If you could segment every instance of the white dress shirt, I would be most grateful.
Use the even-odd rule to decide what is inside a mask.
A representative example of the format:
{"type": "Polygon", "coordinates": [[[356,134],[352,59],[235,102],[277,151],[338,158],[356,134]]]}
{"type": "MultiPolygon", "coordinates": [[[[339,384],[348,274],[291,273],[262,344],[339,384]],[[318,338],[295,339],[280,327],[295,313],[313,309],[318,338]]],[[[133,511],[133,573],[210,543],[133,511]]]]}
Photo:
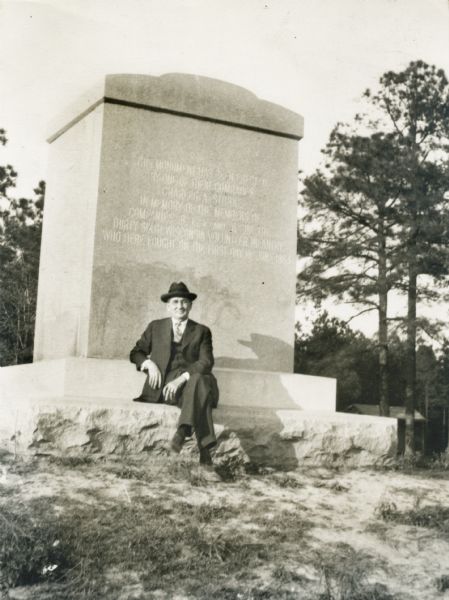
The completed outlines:
{"type": "MultiPolygon", "coordinates": [[[[176,320],[172,318],[172,327],[174,338],[175,340],[175,334],[176,330],[175,325],[178,325],[178,330],[181,337],[184,333],[187,323],[188,319],[187,319],[180,321],[176,320]]],[[[190,375],[186,370],[181,376],[187,381],[190,379],[190,375]]],[[[179,339],[178,342],[180,341],[179,339]]]]}
{"type": "Polygon", "coordinates": [[[178,329],[182,338],[187,324],[188,319],[185,319],[181,321],[178,321],[172,318],[172,329],[175,336],[176,327],[175,329],[176,324],[178,324],[178,329]]]}

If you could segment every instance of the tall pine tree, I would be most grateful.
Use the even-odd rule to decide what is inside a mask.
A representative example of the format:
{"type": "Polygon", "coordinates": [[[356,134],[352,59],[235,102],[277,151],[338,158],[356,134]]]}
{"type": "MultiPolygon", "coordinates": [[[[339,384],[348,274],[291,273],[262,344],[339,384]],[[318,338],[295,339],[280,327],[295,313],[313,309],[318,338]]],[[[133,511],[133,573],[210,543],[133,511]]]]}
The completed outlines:
{"type": "Polygon", "coordinates": [[[319,298],[333,296],[353,304],[377,309],[379,317],[379,356],[380,378],[379,401],[381,414],[388,414],[388,396],[386,372],[388,341],[388,292],[395,288],[405,290],[408,300],[408,309],[405,319],[407,331],[407,388],[406,395],[407,451],[413,451],[413,420],[416,392],[416,307],[418,295],[431,297],[432,293],[418,277],[424,273],[443,285],[448,272],[448,244],[449,220],[446,193],[449,188],[448,163],[449,92],[447,79],[441,70],[417,60],[400,73],[387,73],[381,78],[379,89],[375,94],[367,91],[365,95],[370,105],[369,114],[356,119],[351,129],[338,125],[332,133],[325,151],[327,161],[324,167],[306,179],[302,202],[307,217],[300,223],[299,254],[311,258],[310,264],[303,270],[298,279],[299,296],[319,298]]]}
{"type": "Polygon", "coordinates": [[[402,246],[402,262],[405,273],[404,287],[407,294],[407,357],[405,406],[406,410],[406,453],[412,453],[414,446],[414,411],[416,404],[416,349],[417,327],[417,301],[427,296],[432,296],[432,291],[426,288],[420,275],[425,275],[440,287],[446,285],[449,272],[449,211],[447,195],[449,191],[449,83],[443,71],[420,61],[414,61],[400,73],[388,72],[381,78],[379,89],[374,95],[366,91],[367,97],[378,111],[379,117],[377,125],[385,128],[395,141],[395,167],[402,181],[399,208],[399,233],[402,246]]]}
{"type": "Polygon", "coordinates": [[[378,314],[379,333],[378,337],[379,359],[379,398],[380,414],[389,415],[387,367],[388,343],[388,293],[399,281],[400,265],[397,258],[399,244],[396,237],[399,183],[394,167],[394,152],[390,137],[379,132],[361,136],[339,125],[334,130],[324,151],[327,163],[313,175],[305,179],[301,205],[306,212],[300,223],[298,253],[311,259],[299,275],[297,289],[300,298],[320,300],[331,297],[361,307],[360,313],[376,310],[378,314]]]}

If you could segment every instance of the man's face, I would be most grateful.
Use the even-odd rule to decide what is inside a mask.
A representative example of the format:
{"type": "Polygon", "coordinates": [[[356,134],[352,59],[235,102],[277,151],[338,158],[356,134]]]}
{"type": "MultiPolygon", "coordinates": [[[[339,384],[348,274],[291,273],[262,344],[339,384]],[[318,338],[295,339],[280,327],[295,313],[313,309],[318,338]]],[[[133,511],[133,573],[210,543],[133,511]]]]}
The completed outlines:
{"type": "Polygon", "coordinates": [[[169,314],[173,319],[178,320],[186,320],[190,312],[192,306],[192,302],[186,298],[178,297],[174,297],[169,299],[167,303],[167,310],[169,314]]]}

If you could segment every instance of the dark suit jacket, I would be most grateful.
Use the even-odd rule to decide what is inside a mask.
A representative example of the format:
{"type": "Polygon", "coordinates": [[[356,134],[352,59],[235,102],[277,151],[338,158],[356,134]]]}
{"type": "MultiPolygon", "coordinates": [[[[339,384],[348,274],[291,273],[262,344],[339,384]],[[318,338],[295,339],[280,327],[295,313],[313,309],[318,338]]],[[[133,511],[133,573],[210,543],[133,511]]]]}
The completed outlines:
{"type": "MultiPolygon", "coordinates": [[[[170,359],[172,338],[172,322],[171,317],[150,322],[146,329],[130,353],[130,359],[139,371],[143,362],[149,357],[158,367],[162,375],[162,386],[154,391],[147,384],[143,390],[148,402],[159,402],[161,398],[161,393],[164,386],[170,359]]],[[[209,376],[212,394],[212,406],[216,407],[218,400],[218,389],[215,377],[211,374],[214,361],[211,331],[207,327],[189,319],[186,326],[181,342],[181,348],[187,364],[186,370],[191,376],[196,374],[209,376]]]]}

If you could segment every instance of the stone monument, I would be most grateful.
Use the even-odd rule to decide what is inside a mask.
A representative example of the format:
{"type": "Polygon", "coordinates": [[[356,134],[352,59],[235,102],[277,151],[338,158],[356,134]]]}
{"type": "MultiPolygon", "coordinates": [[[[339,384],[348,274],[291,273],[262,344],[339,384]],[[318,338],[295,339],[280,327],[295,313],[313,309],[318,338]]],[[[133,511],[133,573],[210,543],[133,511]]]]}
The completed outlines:
{"type": "MultiPolygon", "coordinates": [[[[258,418],[280,438],[280,432],[290,430],[285,439],[303,438],[307,419],[339,429],[350,417],[335,414],[335,380],[293,374],[298,142],[303,134],[303,118],[283,107],[260,100],[248,91],[228,83],[191,75],[172,74],[159,77],[136,75],[110,75],[55,123],[51,137],[40,267],[34,364],[3,370],[0,386],[5,398],[33,398],[64,403],[112,406],[142,411],[142,407],[130,406],[130,399],[138,394],[144,380],[127,361],[128,353],[150,319],[167,316],[159,297],[173,281],[184,280],[198,295],[191,317],[211,327],[221,398],[216,420],[228,426],[253,429],[258,418]],[[300,428],[295,425],[299,411],[303,411],[300,428]]],[[[173,410],[160,405],[153,410],[173,410]]]]}
{"type": "Polygon", "coordinates": [[[216,366],[287,372],[293,371],[298,141],[302,136],[303,118],[283,108],[260,100],[246,90],[218,81],[183,75],[166,75],[161,77],[114,75],[106,77],[101,103],[97,101],[68,122],[50,138],[50,154],[41,263],[35,349],[35,360],[72,356],[124,359],[151,315],[164,312],[158,297],[171,281],[184,279],[201,298],[195,306],[195,316],[214,330],[216,366]]]}

